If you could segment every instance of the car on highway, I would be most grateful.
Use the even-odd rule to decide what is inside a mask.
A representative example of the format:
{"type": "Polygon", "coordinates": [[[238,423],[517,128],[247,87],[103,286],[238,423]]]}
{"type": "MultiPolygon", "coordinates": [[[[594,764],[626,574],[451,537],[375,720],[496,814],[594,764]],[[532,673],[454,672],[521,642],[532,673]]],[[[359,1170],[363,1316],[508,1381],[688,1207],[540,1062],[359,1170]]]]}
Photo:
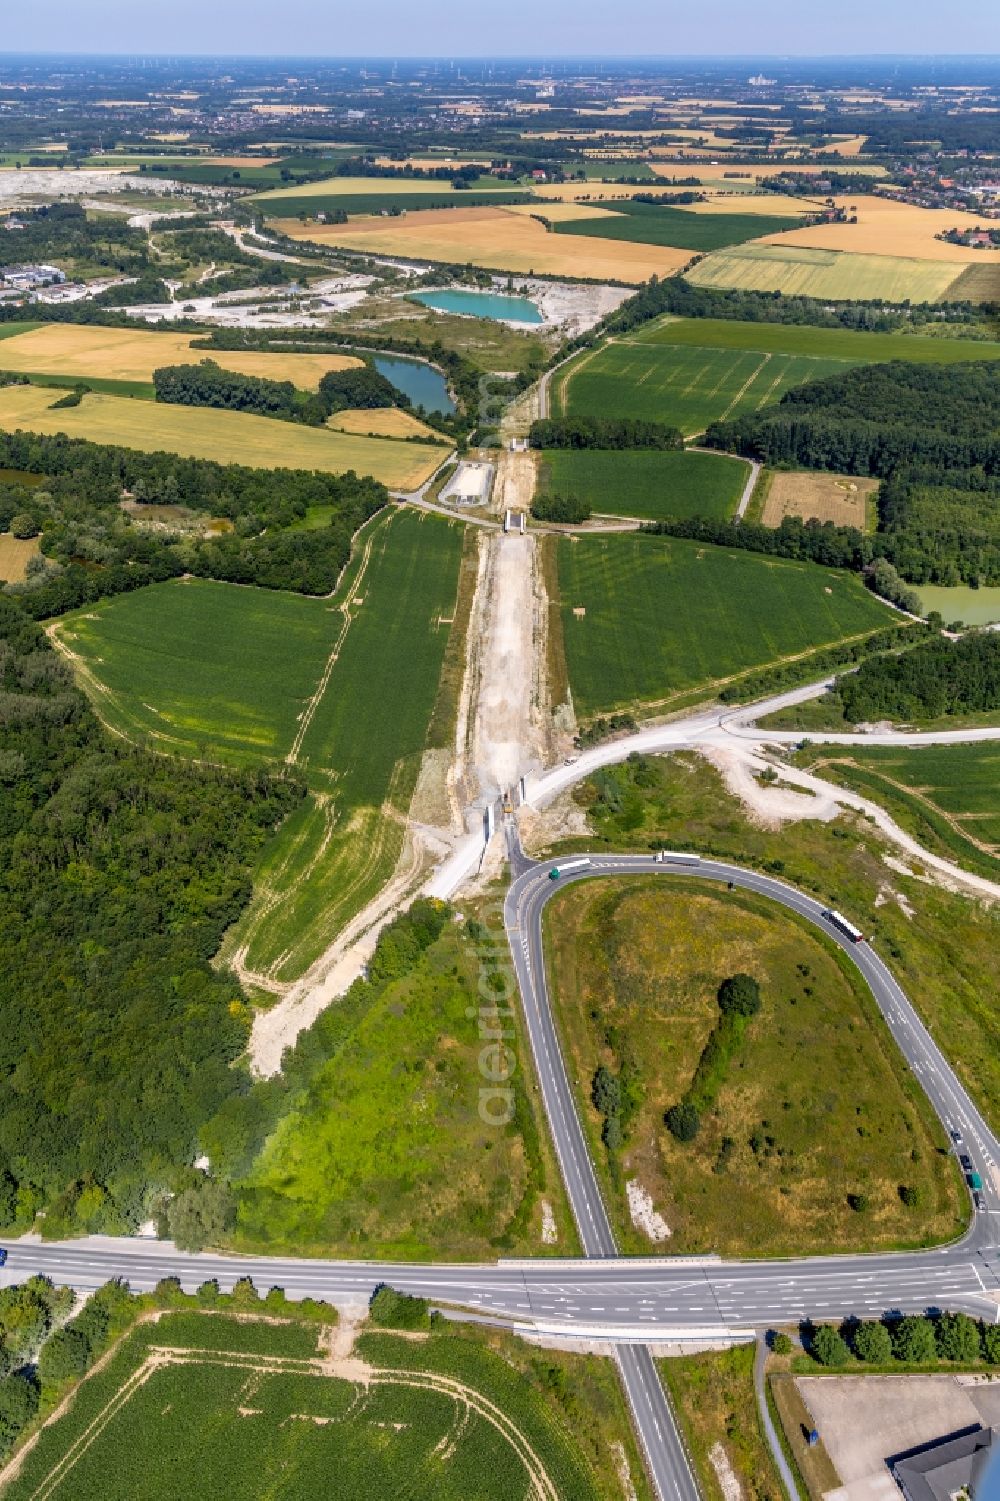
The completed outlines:
{"type": "Polygon", "coordinates": [[[0,1246],[0,1268],[6,1264],[8,1254],[6,1249],[0,1246]]]}
{"type": "Polygon", "coordinates": [[[973,1195],[974,1205],[977,1212],[984,1212],[986,1207],[984,1195],[979,1191],[974,1191],[973,1195]]]}
{"type": "Polygon", "coordinates": [[[956,1147],[960,1147],[964,1146],[964,1139],[960,1131],[953,1128],[950,1132],[950,1136],[953,1143],[956,1147]]]}
{"type": "Polygon", "coordinates": [[[959,1157],[960,1163],[963,1171],[967,1173],[971,1172],[973,1167],[971,1159],[967,1153],[961,1153],[959,1157]]]}

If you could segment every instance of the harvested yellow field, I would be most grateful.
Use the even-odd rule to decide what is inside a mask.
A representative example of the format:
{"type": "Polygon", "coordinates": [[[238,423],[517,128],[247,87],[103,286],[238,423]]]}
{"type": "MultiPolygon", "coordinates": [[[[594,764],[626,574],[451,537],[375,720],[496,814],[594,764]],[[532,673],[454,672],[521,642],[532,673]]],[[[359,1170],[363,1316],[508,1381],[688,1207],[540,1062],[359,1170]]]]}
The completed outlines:
{"type": "MultiPolygon", "coordinates": [[[[631,185],[608,183],[597,180],[586,182],[582,181],[558,183],[545,183],[534,186],[533,192],[536,199],[547,201],[571,201],[583,195],[589,195],[592,202],[598,198],[609,199],[628,198],[652,184],[631,185]]],[[[531,207],[527,205],[520,205],[524,208],[531,207]]]]}
{"type": "Polygon", "coordinates": [[[952,286],[967,269],[952,262],[880,255],[865,255],[788,245],[800,231],[790,231],[780,237],[780,244],[768,244],[758,241],[709,253],[687,273],[688,279],[698,285],[760,291],[774,291],[817,298],[865,300],[883,298],[894,301],[932,302],[945,300],[952,286]]]}
{"type": "Polygon", "coordinates": [[[16,583],[25,581],[29,560],[40,553],[40,538],[23,540],[12,537],[9,533],[0,534],[0,581],[7,583],[16,583]]]}
{"type": "Polygon", "coordinates": [[[192,349],[194,336],[177,332],[52,323],[3,340],[2,367],[8,371],[30,374],[52,374],[145,382],[151,381],[154,369],[167,365],[197,363],[207,358],[234,372],[278,380],[290,380],[301,389],[316,389],[322,376],[329,371],[359,366],[363,362],[351,356],[332,354],[294,354],[192,349]]]}
{"type": "Polygon", "coordinates": [[[767,238],[764,243],[852,252],[858,254],[906,257],[962,264],[999,262],[1000,250],[974,250],[937,239],[936,234],[954,228],[974,228],[981,222],[974,215],[951,209],[927,209],[876,196],[862,196],[850,201],[850,207],[856,207],[858,223],[854,224],[821,224],[791,231],[767,238]]]}
{"type": "Polygon", "coordinates": [[[541,214],[552,222],[563,222],[581,219],[614,218],[613,211],[599,206],[591,201],[577,203],[553,199],[542,204],[536,203],[509,206],[506,211],[528,217],[541,214]]]}
{"type": "Polygon", "coordinates": [[[774,193],[739,192],[709,189],[706,201],[683,206],[686,211],[702,214],[757,214],[767,216],[793,217],[804,216],[817,212],[817,203],[809,199],[774,193]]]}
{"type": "Polygon", "coordinates": [[[879,482],[875,479],[816,472],[775,472],[769,476],[767,496],[761,518],[764,525],[777,527],[787,515],[865,529],[868,497],[877,491],[879,482]]]}
{"type": "MultiPolygon", "coordinates": [[[[819,175],[830,169],[816,163],[793,161],[777,164],[750,163],[734,161],[725,161],[714,163],[697,163],[696,174],[702,182],[727,181],[727,174],[739,173],[744,175],[734,180],[750,181],[782,174],[789,171],[819,175]]],[[[678,165],[664,160],[655,160],[648,163],[655,174],[670,177],[678,175],[678,165]]],[[[852,164],[852,171],[875,177],[885,176],[885,167],[872,164],[852,164]]],[[[652,154],[660,158],[676,154],[666,148],[653,147],[652,154]]],[[[685,162],[683,175],[694,175],[696,170],[685,162]]]]}
{"type": "Polygon", "coordinates": [[[690,251],[584,236],[551,234],[535,219],[488,206],[464,209],[423,211],[396,218],[358,217],[343,225],[323,224],[304,226],[297,220],[278,220],[276,227],[291,238],[338,246],[359,252],[397,256],[409,259],[477,265],[489,269],[525,274],[537,273],[601,281],[613,279],[636,285],[654,276],[669,275],[687,265],[691,258],[690,251]]]}
{"type": "Polygon", "coordinates": [[[829,144],[815,148],[815,155],[821,155],[834,154],[847,157],[854,157],[861,153],[867,140],[867,135],[856,135],[856,136],[834,140],[829,144]]]}
{"type": "MultiPolygon", "coordinates": [[[[254,195],[254,202],[273,202],[288,198],[296,199],[353,195],[385,196],[387,191],[432,195],[439,198],[444,194],[454,193],[460,200],[462,192],[453,188],[450,182],[424,178],[389,179],[381,177],[355,177],[339,176],[278,189],[271,189],[254,195]]],[[[492,186],[476,187],[476,192],[494,191],[509,193],[520,190],[517,185],[497,180],[492,186]]]]}
{"type": "Polygon", "coordinates": [[[426,437],[435,437],[442,443],[450,442],[447,438],[409,412],[398,408],[374,408],[370,409],[349,409],[336,413],[328,419],[327,426],[334,430],[354,434],[393,438],[426,437]]]}
{"type": "Polygon", "coordinates": [[[391,488],[408,490],[420,486],[433,472],[448,449],[330,431],[240,412],[169,405],[95,393],[88,394],[77,407],[52,410],[53,391],[33,386],[12,386],[0,390],[0,428],[55,434],[150,452],[172,452],[182,456],[268,469],[285,467],[339,473],[352,469],[380,480],[391,488]]]}

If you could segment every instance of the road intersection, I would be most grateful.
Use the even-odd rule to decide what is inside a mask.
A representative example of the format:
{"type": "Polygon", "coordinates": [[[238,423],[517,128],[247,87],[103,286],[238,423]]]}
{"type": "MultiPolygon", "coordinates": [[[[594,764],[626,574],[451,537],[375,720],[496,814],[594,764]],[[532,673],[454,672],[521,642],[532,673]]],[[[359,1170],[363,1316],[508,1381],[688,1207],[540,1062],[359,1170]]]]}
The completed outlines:
{"type": "Polygon", "coordinates": [[[162,1277],[175,1276],[190,1290],[213,1276],[224,1290],[245,1275],[261,1286],[280,1285],[293,1297],[312,1296],[363,1304],[381,1282],[550,1338],[610,1341],[659,1496],[695,1501],[697,1489],[648,1347],[668,1339],[744,1337],[770,1325],[948,1309],[1000,1322],[1000,1143],[886,965],[868,942],[853,943],[830,924],[820,901],[772,877],[716,860],[656,860],[653,855],[593,854],[557,881],[550,879],[551,864],[527,861],[511,829],[512,882],[505,902],[505,922],[537,1074],[553,1139],[586,1259],[540,1258],[478,1265],[353,1262],[183,1252],[156,1240],[91,1237],[64,1243],[23,1240],[12,1243],[3,1281],[16,1281],[37,1272],[84,1290],[118,1275],[137,1290],[152,1288],[162,1277]],[[724,1261],[716,1257],[619,1257],[567,1076],[548,996],[543,953],[542,919],[546,902],[565,885],[578,880],[630,876],[705,880],[755,892],[813,924],[842,948],[864,977],[894,1038],[947,1131],[957,1133],[983,1183],[983,1210],[972,1214],[968,1231],[950,1246],[905,1253],[845,1255],[759,1261],[724,1261]]]}

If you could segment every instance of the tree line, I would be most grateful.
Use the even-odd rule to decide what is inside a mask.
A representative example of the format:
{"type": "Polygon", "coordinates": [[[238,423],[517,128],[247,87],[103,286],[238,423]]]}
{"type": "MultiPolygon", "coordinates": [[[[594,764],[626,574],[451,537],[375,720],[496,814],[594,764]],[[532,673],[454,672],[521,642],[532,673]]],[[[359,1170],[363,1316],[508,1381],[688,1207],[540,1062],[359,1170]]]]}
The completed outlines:
{"type": "MultiPolygon", "coordinates": [[[[927,1365],[942,1361],[957,1365],[1000,1364],[1000,1325],[985,1323],[961,1312],[903,1316],[878,1320],[849,1319],[840,1325],[807,1325],[804,1329],[804,1343],[809,1353],[819,1364],[829,1367],[840,1367],[855,1362],[881,1367],[927,1365]]],[[[775,1334],[769,1342],[776,1353],[791,1353],[791,1340],[787,1335],[775,1334]]]]}
{"type": "Polygon", "coordinates": [[[531,423],[528,440],[533,449],[596,449],[615,450],[638,449],[672,450],[683,448],[683,437],[676,428],[645,419],[615,417],[607,418],[581,416],[538,419],[531,423]]]}

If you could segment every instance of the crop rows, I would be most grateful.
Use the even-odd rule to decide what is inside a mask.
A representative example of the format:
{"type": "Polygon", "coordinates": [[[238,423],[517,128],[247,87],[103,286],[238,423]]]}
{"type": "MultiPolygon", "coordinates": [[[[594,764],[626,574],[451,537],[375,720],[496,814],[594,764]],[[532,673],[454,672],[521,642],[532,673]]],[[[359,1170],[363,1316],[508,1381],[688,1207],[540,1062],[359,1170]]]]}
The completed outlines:
{"type": "Polygon", "coordinates": [[[675,539],[616,536],[560,543],[558,557],[565,648],[571,688],[578,712],[585,716],[631,704],[659,700],[713,681],[884,626],[888,614],[855,577],[809,564],[780,561],[675,539]]]}

